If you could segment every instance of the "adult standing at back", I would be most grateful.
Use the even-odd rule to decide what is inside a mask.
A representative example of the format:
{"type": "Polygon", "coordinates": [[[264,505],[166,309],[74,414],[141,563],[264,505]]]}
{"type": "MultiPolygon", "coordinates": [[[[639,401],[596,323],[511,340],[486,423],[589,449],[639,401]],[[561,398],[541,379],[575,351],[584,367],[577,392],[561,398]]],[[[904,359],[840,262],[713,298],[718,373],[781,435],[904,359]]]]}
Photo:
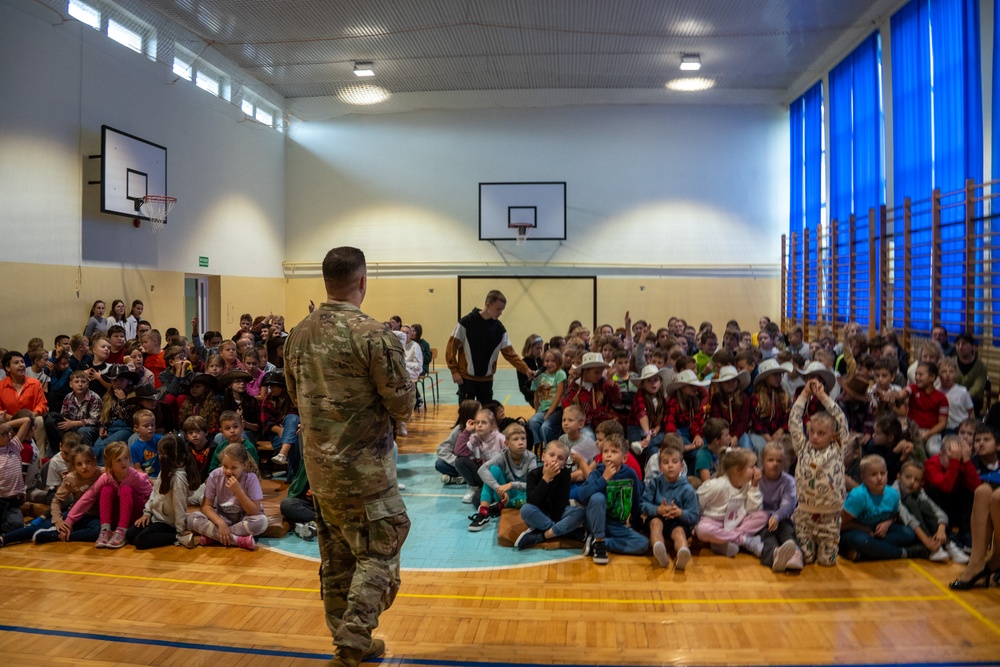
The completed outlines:
{"type": "Polygon", "coordinates": [[[405,370],[403,348],[392,332],[360,310],[368,286],[364,252],[352,247],[337,247],[328,252],[322,266],[327,299],[289,333],[284,350],[287,390],[301,417],[304,463],[318,513],[316,519],[321,559],[320,578],[327,623],[338,651],[330,665],[353,667],[384,652],[384,642],[371,636],[381,613],[392,604],[400,585],[400,550],[411,526],[398,490],[389,418],[408,420],[414,405],[414,387],[405,370]]]}
{"type": "Polygon", "coordinates": [[[520,372],[532,379],[535,374],[520,357],[509,341],[505,327],[498,321],[506,306],[506,297],[498,290],[491,290],[486,296],[484,309],[474,308],[470,313],[459,320],[447,344],[446,361],[454,382],[458,385],[458,400],[478,400],[481,404],[493,400],[493,379],[500,354],[520,372]]]}

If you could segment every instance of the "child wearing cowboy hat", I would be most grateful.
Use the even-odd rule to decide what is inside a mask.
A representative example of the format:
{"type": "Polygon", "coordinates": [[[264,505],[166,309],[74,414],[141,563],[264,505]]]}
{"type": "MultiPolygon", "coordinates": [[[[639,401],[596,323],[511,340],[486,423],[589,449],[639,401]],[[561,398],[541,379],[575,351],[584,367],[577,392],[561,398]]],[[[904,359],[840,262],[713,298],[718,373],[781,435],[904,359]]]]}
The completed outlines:
{"type": "MultiPolygon", "coordinates": [[[[837,385],[835,374],[820,361],[815,360],[807,364],[800,375],[805,384],[796,391],[794,398],[797,400],[810,380],[819,380],[827,396],[834,398],[832,393],[837,385]]],[[[825,409],[819,399],[814,393],[810,393],[809,398],[803,413],[804,424],[807,425],[811,416],[825,409]]]]}
{"type": "Polygon", "coordinates": [[[206,373],[198,373],[191,378],[189,391],[191,396],[180,409],[179,420],[182,424],[187,418],[194,416],[200,416],[205,419],[208,429],[209,437],[212,438],[219,430],[219,416],[221,412],[220,406],[216,396],[217,385],[216,378],[206,373]]]}
{"type": "Polygon", "coordinates": [[[242,417],[244,429],[250,433],[250,438],[255,438],[260,429],[260,419],[261,413],[259,401],[247,392],[247,388],[253,377],[250,372],[240,369],[236,369],[223,374],[218,380],[219,385],[223,390],[220,405],[222,411],[235,411],[242,417]]]}
{"type": "Polygon", "coordinates": [[[730,434],[730,446],[752,449],[752,444],[747,434],[750,418],[750,401],[743,392],[750,383],[749,373],[739,371],[733,366],[723,366],[711,380],[712,386],[710,393],[710,417],[723,419],[729,424],[730,434]]]}
{"type": "Polygon", "coordinates": [[[605,371],[610,367],[599,352],[588,352],[583,355],[582,361],[576,370],[579,375],[569,386],[561,402],[564,409],[572,405],[577,405],[585,412],[583,433],[596,441],[594,427],[603,421],[614,418],[613,406],[621,401],[619,387],[605,377],[605,371]]]}
{"type": "Polygon", "coordinates": [[[637,388],[628,418],[626,435],[634,453],[639,459],[640,465],[644,467],[649,458],[658,451],[665,435],[666,409],[667,398],[664,385],[668,371],[651,364],[643,367],[641,373],[631,375],[631,382],[637,388]]]}
{"type": "Polygon", "coordinates": [[[665,430],[669,433],[676,433],[682,438],[684,445],[684,457],[688,467],[688,476],[693,475],[696,452],[703,445],[702,430],[706,414],[707,393],[705,388],[709,382],[699,380],[694,369],[684,368],[666,388],[666,394],[668,398],[665,430]]]}
{"type": "Polygon", "coordinates": [[[750,439],[761,460],[763,460],[763,449],[767,443],[777,440],[787,431],[790,408],[789,397],[782,388],[782,382],[785,374],[790,370],[790,366],[781,365],[776,359],[766,359],[759,365],[757,376],[753,381],[754,389],[750,399],[750,408],[751,428],[750,439]]]}

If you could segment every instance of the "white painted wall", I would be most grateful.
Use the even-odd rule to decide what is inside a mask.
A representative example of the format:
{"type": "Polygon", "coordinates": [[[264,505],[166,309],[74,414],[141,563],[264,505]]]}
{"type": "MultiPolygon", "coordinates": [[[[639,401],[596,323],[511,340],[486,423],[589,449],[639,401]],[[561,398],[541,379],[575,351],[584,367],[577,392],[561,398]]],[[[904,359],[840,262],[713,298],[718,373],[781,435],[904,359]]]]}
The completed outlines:
{"type": "Polygon", "coordinates": [[[613,107],[471,111],[432,111],[376,116],[369,115],[293,124],[287,148],[287,257],[290,262],[319,262],[328,248],[347,243],[365,249],[369,262],[483,262],[506,258],[513,262],[577,262],[591,264],[746,266],[780,264],[780,236],[788,224],[788,163],[787,111],[776,108],[754,107],[613,107]],[[518,249],[512,241],[492,244],[478,240],[478,182],[567,181],[569,238],[564,242],[530,242],[518,249]]]}
{"type": "Polygon", "coordinates": [[[157,268],[161,270],[244,276],[281,277],[284,246],[284,134],[245,119],[239,109],[173,76],[166,65],[148,60],[77,21],[60,22],[57,16],[34,2],[0,2],[0,231],[0,262],[157,268]],[[100,153],[100,128],[102,123],[168,147],[168,190],[179,200],[163,233],[153,237],[146,222],[138,231],[127,218],[99,213],[99,187],[84,184],[98,178],[98,164],[85,156],[100,153]],[[198,257],[209,256],[209,269],[199,268],[198,257]]]}

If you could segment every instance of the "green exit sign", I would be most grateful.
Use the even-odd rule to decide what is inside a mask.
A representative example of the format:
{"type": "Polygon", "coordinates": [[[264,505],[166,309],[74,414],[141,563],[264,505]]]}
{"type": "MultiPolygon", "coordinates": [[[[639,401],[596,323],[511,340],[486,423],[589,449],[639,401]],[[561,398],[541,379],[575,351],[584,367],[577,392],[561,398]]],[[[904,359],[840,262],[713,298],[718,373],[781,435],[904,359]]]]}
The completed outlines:
{"type": "Polygon", "coordinates": [[[199,267],[206,268],[209,266],[209,258],[206,256],[200,256],[199,259],[199,267]]]}

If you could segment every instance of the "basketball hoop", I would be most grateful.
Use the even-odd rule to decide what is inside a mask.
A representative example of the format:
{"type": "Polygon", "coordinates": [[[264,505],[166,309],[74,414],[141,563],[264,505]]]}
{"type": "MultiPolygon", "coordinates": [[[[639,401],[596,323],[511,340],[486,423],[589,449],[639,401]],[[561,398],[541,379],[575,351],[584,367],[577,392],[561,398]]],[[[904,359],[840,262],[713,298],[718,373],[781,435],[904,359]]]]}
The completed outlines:
{"type": "Polygon", "coordinates": [[[148,217],[151,223],[151,229],[154,234],[159,232],[164,228],[166,219],[169,212],[176,202],[176,198],[168,196],[152,195],[148,195],[140,199],[138,210],[143,216],[148,217]]]}
{"type": "Polygon", "coordinates": [[[524,246],[527,238],[528,231],[533,225],[529,223],[513,223],[513,222],[508,225],[510,229],[514,229],[516,232],[516,246],[524,246]]]}

